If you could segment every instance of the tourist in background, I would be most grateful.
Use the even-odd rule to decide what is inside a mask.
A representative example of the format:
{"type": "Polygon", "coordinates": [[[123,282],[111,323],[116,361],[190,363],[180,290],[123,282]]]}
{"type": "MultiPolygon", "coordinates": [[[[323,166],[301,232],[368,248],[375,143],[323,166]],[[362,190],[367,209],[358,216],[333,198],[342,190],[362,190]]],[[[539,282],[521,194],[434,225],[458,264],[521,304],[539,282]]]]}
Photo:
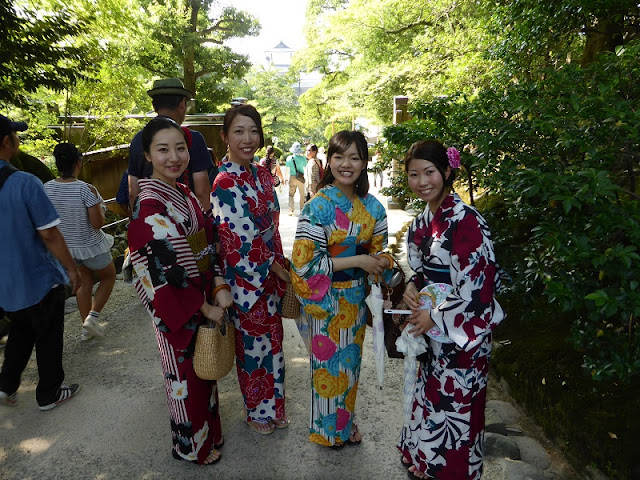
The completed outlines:
{"type": "Polygon", "coordinates": [[[306,201],[315,195],[318,189],[318,185],[324,174],[324,168],[321,162],[317,156],[318,148],[314,143],[307,146],[306,151],[307,164],[305,168],[305,179],[306,201]]]}
{"type": "MultiPolygon", "coordinates": [[[[183,175],[179,180],[194,192],[205,212],[211,209],[209,196],[211,188],[210,176],[215,177],[216,169],[214,165],[205,140],[201,133],[182,126],[185,133],[190,159],[183,175]]],[[[192,99],[193,93],[186,89],[179,78],[168,78],[154,81],[153,88],[147,91],[152,100],[152,106],[157,115],[171,119],[180,125],[184,122],[187,110],[187,102],[192,99]]],[[[130,203],[132,207],[139,192],[138,180],[144,178],[149,178],[151,170],[150,164],[146,161],[141,141],[141,130],[132,139],[129,152],[128,173],[128,183],[130,203]]]]}
{"type": "Polygon", "coordinates": [[[307,162],[306,158],[302,154],[302,147],[299,142],[295,142],[290,149],[291,155],[287,157],[286,166],[289,172],[289,201],[288,203],[290,216],[294,214],[294,198],[297,190],[299,196],[299,206],[301,211],[305,201],[306,192],[305,189],[305,177],[304,173],[307,162]]]}
{"type": "Polygon", "coordinates": [[[221,457],[219,449],[223,443],[219,411],[217,382],[202,380],[196,374],[193,367],[193,355],[198,327],[209,320],[221,324],[226,310],[232,303],[228,285],[224,281],[219,260],[216,229],[210,215],[204,213],[196,196],[184,185],[177,182],[188,165],[189,157],[185,133],[175,121],[165,117],[157,117],[149,122],[142,131],[141,139],[145,157],[152,166],[151,178],[139,180],[140,191],[134,207],[128,234],[131,257],[138,280],[136,286],[137,293],[152,319],[161,359],[173,440],[172,454],[174,458],[207,465],[217,463],[221,457]]]}
{"type": "Polygon", "coordinates": [[[65,375],[62,364],[65,309],[65,285],[70,281],[74,294],[79,283],[79,272],[57,226],[60,222],[59,216],[46,194],[42,184],[35,176],[18,170],[9,163],[18,154],[20,142],[16,132],[27,130],[25,122],[13,122],[0,114],[0,235],[0,311],[4,310],[11,320],[0,378],[0,405],[17,406],[17,394],[23,372],[35,346],[39,380],[34,395],[41,411],[50,410],[74,397],[80,389],[79,384],[65,385],[65,375]]]}
{"type": "Polygon", "coordinates": [[[486,222],[476,209],[464,203],[452,189],[461,157],[455,148],[446,149],[437,141],[420,141],[412,145],[404,159],[410,189],[428,205],[413,221],[407,235],[408,264],[415,274],[407,285],[403,299],[413,313],[408,320],[410,331],[414,336],[423,335],[436,325],[453,343],[443,343],[427,336],[429,360],[420,364],[414,394],[411,422],[403,427],[398,447],[402,455],[401,459],[412,479],[435,478],[442,480],[480,479],[482,471],[486,391],[492,342],[492,331],[504,318],[503,310],[493,296],[499,287],[502,271],[496,262],[491,236],[486,222]],[[421,309],[420,290],[430,283],[443,283],[452,287],[445,301],[430,309],[421,309]]]}
{"type": "Polygon", "coordinates": [[[221,255],[224,260],[225,277],[230,286],[235,308],[230,311],[236,328],[236,367],[245,407],[245,422],[256,432],[264,435],[273,433],[274,429],[288,427],[289,421],[285,412],[285,364],[282,346],[283,328],[279,307],[289,276],[285,264],[277,220],[278,205],[273,186],[273,178],[267,169],[253,164],[252,160],[256,151],[265,144],[260,115],[253,106],[242,104],[228,109],[223,120],[222,139],[228,147],[228,161],[222,165],[213,186],[211,200],[221,239],[221,255]]]}
{"type": "Polygon", "coordinates": [[[286,183],[279,165],[278,163],[278,159],[275,158],[275,149],[271,144],[266,149],[265,157],[260,161],[260,165],[266,168],[271,174],[274,182],[274,186],[279,187],[281,183],[286,183]]]}
{"type": "Polygon", "coordinates": [[[312,383],[310,441],[321,445],[339,448],[347,444],[354,445],[361,443],[362,435],[355,421],[355,408],[368,308],[364,302],[368,274],[379,275],[393,266],[389,255],[376,255],[387,246],[387,218],[385,209],[376,198],[368,193],[367,163],[368,157],[366,140],[362,133],[354,131],[341,131],[331,138],[328,150],[328,166],[320,183],[318,192],[303,209],[298,221],[292,257],[292,283],[301,302],[302,312],[310,326],[312,383]]]}
{"type": "Polygon", "coordinates": [[[45,190],[61,219],[59,227],[80,274],[80,282],[77,289],[76,298],[82,324],[81,340],[103,335],[103,328],[100,324],[100,314],[110,296],[115,283],[116,273],[110,250],[114,242],[113,237],[104,233],[101,229],[105,222],[105,206],[102,197],[94,186],[77,179],[83,164],[81,153],[72,143],[59,143],[54,149],[53,154],[60,177],[45,183],[45,190]],[[99,284],[92,299],[94,275],[98,277],[99,284]]]}

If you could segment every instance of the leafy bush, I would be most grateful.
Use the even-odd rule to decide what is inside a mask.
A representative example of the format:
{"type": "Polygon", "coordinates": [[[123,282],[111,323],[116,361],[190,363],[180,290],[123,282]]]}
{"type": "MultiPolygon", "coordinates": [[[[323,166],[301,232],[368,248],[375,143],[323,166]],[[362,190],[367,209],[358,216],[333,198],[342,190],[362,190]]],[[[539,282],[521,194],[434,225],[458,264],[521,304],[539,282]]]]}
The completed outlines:
{"type": "MultiPolygon", "coordinates": [[[[640,113],[637,109],[640,43],[634,43],[583,68],[570,64],[557,71],[549,71],[542,81],[510,85],[503,89],[486,89],[473,96],[457,95],[413,104],[411,121],[386,129],[388,156],[397,158],[417,139],[434,138],[461,150],[466,185],[474,202],[479,192],[487,192],[501,200],[497,215],[503,221],[490,220],[499,253],[515,249],[519,255],[510,255],[505,265],[514,278],[511,293],[534,305],[534,299],[542,294],[547,299],[547,313],[557,309],[571,314],[571,343],[584,354],[584,365],[595,379],[627,379],[640,373],[640,254],[640,200],[637,180],[640,113]]],[[[406,188],[393,193],[410,201],[411,195],[406,188]]],[[[540,314],[540,309],[532,309],[531,314],[540,314]]]]}

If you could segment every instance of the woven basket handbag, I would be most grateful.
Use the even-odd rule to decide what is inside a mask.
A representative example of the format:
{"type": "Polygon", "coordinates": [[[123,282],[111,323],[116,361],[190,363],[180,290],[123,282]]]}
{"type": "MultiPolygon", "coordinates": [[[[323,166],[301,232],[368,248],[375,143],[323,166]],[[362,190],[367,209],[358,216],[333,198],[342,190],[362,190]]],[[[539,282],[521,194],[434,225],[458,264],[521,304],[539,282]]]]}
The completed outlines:
{"type": "Polygon", "coordinates": [[[233,366],[235,358],[235,330],[233,324],[228,321],[227,315],[221,327],[215,324],[204,324],[199,327],[197,335],[193,358],[193,364],[196,375],[203,380],[217,380],[222,378],[230,372],[233,366]]]}
{"type": "Polygon", "coordinates": [[[285,318],[296,319],[300,314],[300,303],[298,299],[295,294],[292,282],[288,282],[285,293],[282,299],[282,316],[285,318]]]}

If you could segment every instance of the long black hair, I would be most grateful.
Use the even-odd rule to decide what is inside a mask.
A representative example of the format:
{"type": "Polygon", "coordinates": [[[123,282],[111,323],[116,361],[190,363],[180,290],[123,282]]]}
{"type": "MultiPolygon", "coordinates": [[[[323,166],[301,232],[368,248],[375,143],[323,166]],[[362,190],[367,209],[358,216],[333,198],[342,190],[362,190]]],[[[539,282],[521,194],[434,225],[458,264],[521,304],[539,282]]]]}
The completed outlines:
{"type": "Polygon", "coordinates": [[[150,153],[150,147],[156,133],[162,130],[173,128],[178,130],[184,138],[185,137],[185,133],[178,123],[167,117],[162,116],[160,117],[156,117],[149,121],[142,131],[142,146],[145,153],[150,153]]]}
{"type": "Polygon", "coordinates": [[[369,158],[366,138],[361,132],[344,130],[337,133],[331,137],[329,144],[327,155],[327,166],[323,176],[318,185],[318,190],[332,183],[335,179],[331,171],[330,164],[332,156],[337,153],[344,153],[354,143],[358,153],[365,166],[355,184],[355,191],[356,195],[363,197],[367,195],[369,190],[369,183],[366,165],[367,165],[369,158]]]}

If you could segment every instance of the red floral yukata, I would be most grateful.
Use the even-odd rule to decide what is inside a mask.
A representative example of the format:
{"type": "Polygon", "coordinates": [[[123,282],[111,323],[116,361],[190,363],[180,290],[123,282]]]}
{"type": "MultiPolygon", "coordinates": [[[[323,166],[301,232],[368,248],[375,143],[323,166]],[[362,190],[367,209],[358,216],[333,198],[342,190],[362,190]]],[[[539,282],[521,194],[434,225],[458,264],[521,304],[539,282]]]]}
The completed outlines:
{"type": "Polygon", "coordinates": [[[415,388],[411,421],[403,426],[398,447],[405,458],[410,459],[420,472],[439,480],[480,479],[482,472],[486,390],[493,328],[504,319],[503,310],[494,298],[494,293],[500,286],[500,276],[504,274],[496,262],[490,233],[486,222],[474,208],[465,204],[456,193],[450,193],[433,215],[428,208],[414,219],[408,232],[407,241],[408,264],[416,274],[412,279],[419,290],[429,283],[447,283],[454,287],[445,301],[431,311],[432,320],[455,343],[443,344],[427,337],[429,361],[420,364],[415,388]]]}
{"type": "Polygon", "coordinates": [[[206,298],[212,304],[211,294],[214,275],[221,276],[215,245],[216,234],[212,218],[204,215],[196,198],[185,185],[179,184],[174,188],[158,179],[139,179],[140,193],[136,202],[128,233],[129,247],[133,265],[138,278],[136,289],[143,304],[152,318],[161,357],[171,424],[174,457],[202,464],[215,444],[221,443],[222,437],[218,401],[217,382],[199,379],[194,372],[192,359],[197,329],[205,320],[199,310],[206,298]],[[199,253],[202,258],[209,256],[210,268],[201,275],[187,237],[204,229],[206,248],[199,253]]]}
{"type": "Polygon", "coordinates": [[[221,166],[213,186],[211,199],[213,214],[218,225],[221,244],[221,256],[224,261],[225,278],[230,287],[235,306],[230,312],[236,328],[236,365],[239,382],[247,412],[246,420],[285,419],[285,393],[284,389],[285,365],[282,347],[283,328],[280,310],[280,301],[285,289],[285,282],[270,270],[272,263],[277,262],[284,267],[284,259],[276,214],[279,210],[270,172],[262,166],[251,165],[248,169],[233,162],[227,162],[221,166]]]}

